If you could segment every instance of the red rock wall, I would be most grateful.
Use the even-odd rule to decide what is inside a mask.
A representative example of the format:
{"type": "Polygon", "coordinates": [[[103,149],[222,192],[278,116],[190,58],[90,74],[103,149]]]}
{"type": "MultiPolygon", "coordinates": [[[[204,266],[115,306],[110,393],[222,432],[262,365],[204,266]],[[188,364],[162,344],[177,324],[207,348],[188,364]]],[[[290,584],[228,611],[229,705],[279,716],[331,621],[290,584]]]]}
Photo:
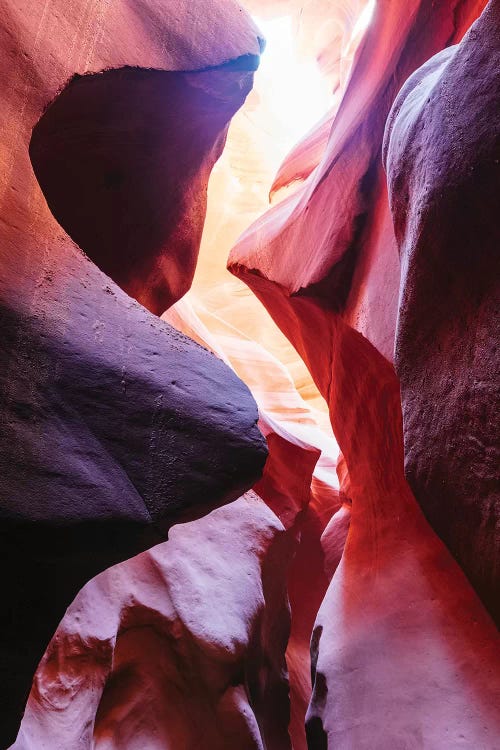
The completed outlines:
{"type": "MultiPolygon", "coordinates": [[[[171,748],[287,750],[496,748],[500,737],[499,636],[483,604],[494,611],[498,586],[498,503],[493,484],[499,470],[494,416],[498,223],[498,76],[499,2],[492,0],[472,30],[461,39],[487,3],[483,0],[379,1],[358,49],[355,20],[362,3],[309,3],[299,35],[305,48],[312,48],[338,96],[325,120],[298,144],[279,170],[270,193],[300,181],[301,185],[247,230],[231,253],[228,268],[249,286],[299,353],[326,402],[338,447],[280,362],[229,320],[185,299],[157,318],[189,288],[197,261],[210,172],[224,145],[229,121],[248,93],[262,44],[259,32],[235,3],[113,0],[110,4],[39,6],[3,2],[2,54],[9,63],[0,73],[3,107],[0,280],[3,323],[2,372],[2,585],[8,613],[2,624],[2,742],[14,741],[34,668],[54,631],[34,681],[14,750],[133,750],[171,748]],[[199,519],[170,528],[175,521],[202,515],[199,519]]],[[[298,9],[296,2],[252,3],[251,10],[269,14],[298,9]]]]}
{"type": "Polygon", "coordinates": [[[57,750],[81,747],[130,750],[204,746],[218,750],[269,748],[290,749],[287,729],[289,710],[284,654],[289,628],[285,581],[291,542],[279,520],[253,492],[197,521],[173,528],[168,541],[101,574],[84,587],[68,610],[39,667],[15,750],[35,750],[45,745],[57,750]]]}
{"type": "Polygon", "coordinates": [[[498,70],[500,63],[500,3],[492,2],[459,45],[434,57],[406,82],[395,103],[387,125],[385,153],[392,212],[403,269],[396,344],[396,366],[401,383],[404,425],[406,476],[430,522],[449,547],[497,621],[500,622],[500,498],[498,482],[500,422],[498,343],[500,289],[498,205],[500,136],[496,123],[500,93],[498,70]]]}
{"type": "MultiPolygon", "coordinates": [[[[400,385],[391,363],[399,307],[398,210],[402,181],[391,184],[396,223],[394,232],[381,156],[385,120],[399,88],[414,70],[437,50],[459,41],[484,4],[378,3],[374,19],[359,50],[347,88],[334,120],[322,161],[297,192],[274,207],[246,231],[230,255],[228,268],[251,287],[303,358],[329,406],[333,429],[347,464],[352,513],[346,548],[318,615],[311,647],[315,678],[307,725],[309,748],[488,746],[496,741],[498,728],[495,704],[498,688],[497,637],[492,623],[462,572],[422,516],[405,478],[400,385]],[[474,693],[475,716],[468,712],[467,700],[474,693]],[[452,696],[449,706],[443,705],[443,695],[452,696]],[[480,676],[484,669],[489,675],[483,686],[480,676]]],[[[476,535],[489,546],[487,579],[491,580],[498,548],[493,531],[486,542],[480,506],[492,507],[484,486],[481,503],[475,505],[477,531],[465,522],[458,508],[448,503],[440,511],[443,525],[459,527],[472,557],[476,535]]],[[[430,417],[442,404],[430,399],[426,429],[440,430],[440,423],[430,417]]],[[[413,381],[412,359],[399,356],[398,365],[413,381]]],[[[447,361],[444,357],[434,375],[440,383],[447,374],[447,361]]],[[[412,356],[422,357],[422,375],[430,362],[418,344],[412,356]]],[[[440,202],[434,201],[432,219],[439,222],[440,202]]],[[[464,471],[449,477],[450,488],[460,481],[464,471]]],[[[421,283],[425,278],[421,265],[414,267],[421,283]]],[[[418,327],[418,306],[413,307],[414,327],[418,327]]],[[[426,176],[427,162],[414,161],[426,176]]],[[[402,145],[400,159],[402,164],[409,155],[402,145]]],[[[426,130],[422,143],[433,149],[426,130]]],[[[490,287],[483,265],[478,273],[490,287]]],[[[478,157],[472,150],[468,157],[475,166],[478,157]]],[[[416,217],[411,225],[421,241],[416,217]]],[[[402,208],[399,223],[404,223],[408,215],[402,208]]],[[[446,483],[446,473],[442,469],[439,481],[446,483]]],[[[486,388],[485,399],[491,405],[491,395],[486,388]]],[[[415,198],[415,218],[421,206],[415,198]]],[[[448,541],[440,526],[433,527],[448,541]]],[[[481,364],[490,372],[486,356],[481,364]]],[[[472,434],[463,423],[464,435],[472,434]]],[[[413,398],[408,391],[408,410],[413,398]]],[[[469,108],[472,123],[475,108],[469,108]]],[[[405,344],[413,347],[416,337],[405,344]]]]}
{"type": "Polygon", "coordinates": [[[95,574],[165,538],[168,527],[184,514],[199,514],[239,496],[260,476],[268,450],[257,427],[257,407],[247,388],[222,362],[146,311],[91,262],[53,218],[34,172],[35,168],[54,212],[87,253],[152,310],[173,301],[189,284],[204,216],[204,195],[210,167],[223,143],[227,124],[250,88],[261,45],[258,31],[239,6],[231,2],[198,4],[206,20],[203,27],[191,23],[193,3],[133,3],[27,3],[1,2],[1,72],[0,298],[2,323],[0,456],[2,480],[2,585],[5,613],[1,626],[2,691],[0,699],[2,744],[14,740],[36,666],[65,610],[83,584],[95,574]],[[164,165],[169,148],[177,151],[156,187],[145,176],[145,164],[164,165]],[[166,265],[185,270],[172,274],[170,291],[164,295],[166,265]],[[193,262],[184,266],[174,254],[188,248],[193,262]],[[186,240],[172,248],[168,241],[173,235],[186,240]],[[117,226],[126,227],[130,253],[117,226]],[[144,233],[155,241],[140,245],[144,233]],[[201,128],[208,140],[194,139],[201,128]]]}

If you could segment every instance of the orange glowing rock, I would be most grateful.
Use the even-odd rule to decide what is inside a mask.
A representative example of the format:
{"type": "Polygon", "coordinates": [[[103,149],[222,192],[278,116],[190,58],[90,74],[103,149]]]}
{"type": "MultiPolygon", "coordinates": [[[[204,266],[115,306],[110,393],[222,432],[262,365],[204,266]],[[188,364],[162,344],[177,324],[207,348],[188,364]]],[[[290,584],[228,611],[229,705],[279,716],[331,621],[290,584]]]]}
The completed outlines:
{"type": "MultiPolygon", "coordinates": [[[[320,164],[296,192],[272,208],[244,233],[231,252],[228,268],[248,284],[301,355],[329,406],[333,429],[349,470],[348,489],[352,508],[346,547],[318,616],[312,646],[315,680],[307,727],[309,748],[394,747],[416,741],[423,747],[448,747],[450,726],[456,727],[453,743],[465,742],[467,747],[488,746],[497,738],[498,648],[494,627],[464,576],[422,516],[405,479],[399,383],[391,363],[399,294],[399,262],[381,157],[383,130],[390,106],[405,78],[435,51],[460,38],[485,3],[450,4],[434,6],[431,12],[416,1],[409,6],[377,4],[374,18],[360,46],[320,164]],[[448,643],[452,661],[465,654],[456,686],[446,663],[448,643]],[[478,688],[481,672],[494,663],[490,684],[478,688]],[[472,690],[477,702],[477,723],[466,703],[472,690]],[[431,650],[415,660],[425,643],[431,650]],[[377,677],[389,673],[389,682],[377,677]]],[[[336,567],[350,510],[346,509],[324,532],[327,571],[336,567]]]]}
{"type": "Polygon", "coordinates": [[[494,535],[487,527],[493,457],[493,303],[498,181],[495,168],[499,3],[493,0],[473,31],[456,47],[487,1],[245,0],[246,10],[281,34],[295,79],[281,65],[254,73],[262,47],[262,33],[233,0],[157,0],[32,4],[0,0],[4,20],[3,55],[10,73],[0,79],[5,127],[1,148],[0,292],[2,307],[2,480],[8,521],[2,528],[4,618],[1,655],[9,673],[3,682],[1,740],[13,741],[34,667],[61,620],[38,667],[14,750],[195,750],[334,750],[494,748],[500,736],[500,652],[494,624],[436,530],[472,575],[475,588],[491,605],[495,571],[494,535]],[[297,80],[314,60],[321,72],[322,119],[310,129],[307,93],[297,80]],[[470,410],[472,427],[464,425],[463,403],[470,410]],[[284,88],[297,94],[289,110],[284,88]],[[475,503],[465,528],[462,511],[475,503]]]}

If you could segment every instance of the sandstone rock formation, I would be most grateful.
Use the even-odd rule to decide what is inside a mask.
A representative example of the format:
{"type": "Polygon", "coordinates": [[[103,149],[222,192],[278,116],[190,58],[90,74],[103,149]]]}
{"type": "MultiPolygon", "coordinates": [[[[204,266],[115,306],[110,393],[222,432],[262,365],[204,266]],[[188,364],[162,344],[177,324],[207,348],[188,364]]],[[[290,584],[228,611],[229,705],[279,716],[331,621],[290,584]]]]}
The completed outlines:
{"type": "Polygon", "coordinates": [[[315,59],[327,91],[323,118],[296,143],[276,107],[278,75],[266,70],[228,130],[228,123],[249,94],[263,36],[233,0],[153,0],[52,4],[33,9],[6,0],[1,46],[10,65],[0,73],[4,121],[0,283],[4,324],[0,453],[2,476],[3,587],[10,610],[0,632],[5,670],[1,740],[13,741],[36,662],[55,631],[37,670],[14,750],[195,750],[491,749],[500,744],[500,647],[493,621],[498,581],[496,369],[498,130],[499,0],[245,1],[247,10],[289,35],[304,66],[315,59]]]}
{"type": "Polygon", "coordinates": [[[252,84],[251,68],[257,66],[258,56],[248,54],[212,69],[189,73],[128,67],[73,78],[44,113],[34,129],[29,149],[33,166],[49,206],[59,223],[96,264],[132,296],[156,314],[160,314],[184,294],[192,284],[205,215],[206,189],[210,172],[224,145],[228,123],[249,92],[252,84]]]}
{"type": "MultiPolygon", "coordinates": [[[[338,505],[338,494],[332,485],[333,449],[314,426],[313,420],[280,365],[262,350],[267,370],[254,366],[248,378],[263,409],[259,424],[268,441],[270,455],[256,489],[274,511],[282,540],[262,549],[254,543],[268,535],[270,512],[259,509],[263,502],[257,498],[237,502],[201,521],[173,528],[168,542],[155,548],[155,559],[161,559],[162,578],[157,577],[157,565],[139,565],[140,556],[118,566],[89,584],[65,616],[38,671],[16,747],[23,750],[52,737],[61,737],[61,747],[70,747],[88,724],[81,741],[85,747],[136,747],[135,743],[193,747],[199,734],[204,732],[212,748],[231,748],[237,740],[246,747],[271,748],[289,746],[287,727],[291,707],[292,723],[302,722],[311,690],[308,653],[312,624],[326,587],[319,543],[321,515],[328,514],[325,501],[338,505]],[[250,675],[257,671],[262,632],[241,642],[234,671],[251,669],[238,693],[239,699],[229,706],[213,673],[226,675],[229,656],[220,646],[220,637],[202,615],[192,611],[193,601],[213,602],[206,576],[195,573],[208,567],[222,606],[230,608],[234,598],[242,628],[253,628],[252,607],[263,611],[258,617],[272,621],[273,644],[264,660],[273,659],[280,682],[284,680],[285,646],[292,701],[288,703],[286,682],[282,682],[283,697],[270,696],[265,686],[252,688],[250,675]],[[153,668],[148,653],[154,648],[164,651],[146,622],[140,592],[147,589],[152,606],[161,609],[152,624],[163,633],[171,627],[165,604],[172,588],[188,599],[184,609],[187,627],[203,627],[202,647],[210,656],[194,660],[187,645],[166,653],[162,669],[153,668]],[[102,654],[100,621],[113,622],[113,629],[125,606],[111,592],[117,593],[127,605],[126,622],[142,620],[138,640],[132,635],[115,643],[111,637],[104,665],[96,665],[97,653],[102,654]],[[181,675],[186,687],[178,698],[178,706],[165,714],[163,703],[167,681],[178,684],[181,675]],[[77,659],[90,663],[84,679],[70,680],[74,652],[70,645],[76,637],[83,640],[77,659]],[[259,565],[267,570],[263,603],[252,587],[259,565]],[[185,565],[193,572],[195,595],[184,589],[185,565]],[[110,672],[110,662],[122,660],[121,649],[126,647],[126,663],[117,674],[110,672]],[[287,583],[292,607],[291,632],[284,594],[287,583]],[[57,684],[48,679],[48,665],[57,662],[57,684]],[[186,729],[185,711],[198,718],[186,729]],[[80,618],[89,618],[84,629],[72,613],[75,608],[80,618]],[[186,539],[182,553],[175,552],[177,539],[186,539]],[[173,554],[179,562],[174,566],[162,562],[173,554]],[[199,551],[199,560],[188,552],[192,543],[199,551]],[[276,386],[272,393],[261,390],[270,381],[276,386]],[[251,731],[243,729],[252,710],[251,731]],[[123,685],[125,672],[130,686],[125,696],[123,685]],[[275,591],[280,595],[281,609],[275,606],[275,591]],[[282,717],[279,722],[275,712],[281,706],[282,717]],[[311,476],[318,461],[318,477],[311,476]],[[210,657],[210,670],[202,663],[210,657]],[[235,581],[231,591],[226,581],[235,581]],[[220,703],[222,713],[212,707],[220,703]],[[199,680],[207,682],[200,691],[199,680]],[[98,717],[92,730],[92,716],[98,717]],[[252,511],[249,527],[248,510],[252,511]]],[[[209,332],[186,299],[164,314],[164,318],[216,352],[239,372],[259,362],[259,346],[249,340],[244,348],[234,329],[220,321],[209,332]]],[[[183,631],[177,638],[189,644],[190,636],[183,631]]],[[[227,633],[235,631],[232,618],[227,633]]]]}
{"type": "Polygon", "coordinates": [[[53,218],[33,173],[28,151],[34,126],[31,156],[56,214],[95,260],[152,309],[176,298],[189,284],[204,214],[204,182],[223,142],[228,122],[247,94],[261,45],[257,30],[236,3],[198,3],[207,21],[203,28],[191,23],[193,3],[130,3],[117,1],[89,6],[60,2],[55,6],[2,2],[2,168],[0,241],[2,326],[1,366],[2,566],[3,616],[1,635],[2,652],[1,743],[14,740],[35,667],[65,610],[81,586],[98,572],[162,540],[170,523],[184,513],[199,513],[240,496],[260,475],[267,452],[257,425],[257,410],[247,388],[220,361],[145,311],[87,259],[53,218]],[[193,138],[199,128],[211,135],[190,152],[188,139],[174,142],[184,150],[176,163],[170,157],[168,178],[149,191],[147,201],[127,207],[146,178],[141,158],[162,162],[176,129],[193,138]],[[135,102],[128,101],[135,119],[117,131],[128,93],[141,96],[142,117],[135,102]],[[130,252],[121,244],[115,210],[130,218],[126,231],[134,238],[130,252]],[[183,182],[185,190],[173,195],[167,228],[158,207],[170,204],[165,189],[183,182]],[[163,295],[165,242],[172,289],[163,295]],[[173,95],[172,111],[157,104],[160,95],[173,95]],[[174,254],[188,248],[192,261],[184,266],[174,254]],[[174,96],[182,90],[190,102],[183,112],[174,96]],[[112,266],[106,265],[98,239],[111,240],[105,249],[112,266]],[[90,135],[99,113],[102,141],[90,135]],[[168,119],[170,143],[157,136],[168,119]],[[131,257],[139,246],[147,271],[131,257]],[[142,232],[151,233],[155,241],[139,244],[142,232]],[[168,241],[174,236],[184,237],[182,246],[168,241]]]}
{"type": "MultiPolygon", "coordinates": [[[[399,382],[391,364],[399,289],[398,258],[381,159],[382,135],[390,105],[407,76],[435,51],[459,39],[485,3],[431,5],[380,3],[356,58],[346,91],[338,109],[321,163],[299,190],[272,208],[245,233],[231,253],[228,267],[254,291],[306,362],[321,393],[329,402],[332,425],[347,465],[352,513],[347,545],[319,614],[313,640],[315,684],[308,716],[309,748],[344,747],[449,747],[451,724],[457,731],[450,742],[487,747],[498,738],[498,643],[493,626],[463,574],[422,517],[405,479],[399,382]],[[411,654],[422,652],[425,643],[435,655],[412,667],[403,651],[406,640],[411,654]],[[449,659],[465,659],[451,675],[438,655],[449,641],[449,659]],[[396,689],[377,684],[377,673],[385,669],[396,689]],[[452,695],[447,706],[439,706],[438,694],[452,695]],[[482,671],[489,669],[484,689],[477,685],[482,671]],[[466,711],[471,693],[478,715],[466,711]],[[427,695],[434,695],[435,710],[426,709],[427,695]],[[412,692],[403,689],[407,682],[420,686],[412,692]],[[413,610],[420,634],[413,636],[413,610]],[[391,40],[392,57],[386,54],[387,39],[391,40]],[[432,716],[429,727],[424,729],[426,715],[432,716]],[[439,677],[433,674],[439,662],[439,677]]],[[[460,521],[447,506],[449,528],[460,521]]],[[[332,568],[339,557],[332,554],[332,568]]],[[[323,539],[328,549],[328,530],[323,539]]]]}
{"type": "Polygon", "coordinates": [[[498,341],[500,298],[498,196],[500,189],[500,130],[498,119],[500,92],[500,3],[492,2],[458,46],[452,47],[432,58],[407,81],[396,101],[388,122],[385,148],[391,206],[403,270],[396,342],[396,366],[401,382],[405,444],[405,469],[408,481],[432,525],[452,551],[492,613],[500,623],[500,488],[498,483],[500,418],[498,341]]]}
{"type": "Polygon", "coordinates": [[[197,521],[172,528],[169,541],[99,575],[82,589],[66,614],[38,670],[21,730],[13,750],[92,748],[99,750],[126,750],[206,747],[215,750],[232,750],[237,746],[246,750],[289,749],[287,684],[284,657],[289,625],[286,589],[286,571],[291,542],[279,520],[253,492],[197,521]]]}
{"type": "MultiPolygon", "coordinates": [[[[309,645],[316,614],[326,591],[328,580],[325,574],[325,559],[320,537],[329,519],[340,506],[336,468],[338,449],[337,442],[321,428],[317,414],[298,394],[285,368],[261,346],[196,303],[184,299],[165,314],[164,318],[196,340],[210,347],[229,363],[249,386],[258,403],[260,415],[259,425],[267,440],[269,455],[262,477],[254,488],[283,523],[293,540],[293,558],[286,573],[291,612],[291,626],[286,652],[290,694],[290,736],[294,748],[300,748],[305,741],[304,720],[311,692],[309,645]]],[[[342,546],[346,536],[340,532],[339,542],[342,546]]]]}
{"type": "Polygon", "coordinates": [[[307,718],[308,747],[314,750],[324,748],[404,748],[495,747],[500,731],[500,675],[499,640],[496,628],[458,565],[427,523],[404,478],[403,469],[399,389],[392,367],[360,334],[351,330],[338,337],[332,366],[335,377],[334,427],[349,468],[349,493],[353,503],[346,546],[318,614],[311,646],[314,677],[314,687],[307,718]],[[371,397],[369,404],[361,409],[359,383],[371,397]]]}

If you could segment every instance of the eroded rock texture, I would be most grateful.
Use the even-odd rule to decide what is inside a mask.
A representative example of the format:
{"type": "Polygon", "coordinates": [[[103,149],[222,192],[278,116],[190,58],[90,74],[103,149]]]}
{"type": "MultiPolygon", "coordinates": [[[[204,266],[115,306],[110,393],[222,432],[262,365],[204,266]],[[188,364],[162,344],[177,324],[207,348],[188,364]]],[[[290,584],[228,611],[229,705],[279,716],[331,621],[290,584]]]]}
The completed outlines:
{"type": "MultiPolygon", "coordinates": [[[[405,479],[399,382],[391,363],[399,293],[398,255],[381,158],[383,130],[390,106],[405,79],[432,54],[461,37],[485,3],[402,4],[378,2],[372,24],[360,46],[346,90],[336,114],[322,160],[300,189],[271,209],[244,234],[230,255],[229,268],[250,286],[303,357],[329,406],[332,424],[349,472],[348,488],[352,511],[346,548],[319,613],[312,643],[315,679],[307,726],[309,748],[444,747],[456,745],[489,747],[498,737],[498,640],[493,626],[471,586],[448,552],[425,521],[405,479]],[[489,671],[485,686],[479,684],[482,670],[489,671]],[[467,710],[472,694],[476,711],[467,710]]],[[[333,569],[338,560],[337,528],[334,521],[322,538],[333,569]]],[[[461,522],[460,515],[448,519],[449,528],[461,522]]],[[[427,408],[440,409],[439,399],[427,408]]],[[[338,531],[348,523],[340,517],[338,531]]],[[[440,219],[436,205],[433,220],[440,219]]]]}
{"type": "MultiPolygon", "coordinates": [[[[285,526],[293,542],[293,557],[286,572],[291,611],[291,627],[286,651],[290,696],[290,737],[294,748],[301,748],[305,742],[304,720],[311,692],[309,645],[316,614],[326,591],[328,581],[325,571],[325,556],[320,539],[327,522],[340,506],[336,468],[338,448],[335,440],[318,427],[314,410],[299,396],[285,368],[261,346],[198,305],[192,307],[186,298],[169,310],[164,318],[199,342],[209,346],[228,362],[250,387],[258,403],[260,416],[259,425],[267,440],[269,455],[262,477],[254,488],[285,526]]],[[[339,546],[343,547],[347,533],[344,526],[338,537],[339,546]]]]}
{"type": "MultiPolygon", "coordinates": [[[[2,630],[4,740],[14,739],[33,669],[72,596],[91,577],[61,620],[36,673],[15,750],[161,750],[286,750],[493,749],[500,741],[500,671],[498,634],[479,597],[493,609],[497,556],[493,485],[496,460],[493,406],[496,217],[499,4],[495,0],[462,42],[461,38],[486,5],[485,0],[379,0],[365,35],[361,17],[373,7],[357,1],[248,0],[249,9],[268,18],[290,12],[302,55],[316,57],[335,95],[324,117],[289,154],[261,196],[269,164],[248,147],[253,123],[243,115],[210,196],[201,271],[192,293],[172,306],[191,284],[203,227],[208,176],[224,145],[230,117],[246,98],[262,45],[259,31],[233,2],[113,2],[81,7],[79,3],[30,8],[6,2],[2,46],[12,66],[0,79],[5,123],[1,289],[5,324],[1,451],[4,488],[3,592],[9,606],[2,630]],[[288,195],[245,231],[230,256],[231,284],[220,270],[220,257],[266,199],[279,200],[288,195]],[[282,331],[272,327],[242,282],[248,284],[282,331]],[[239,498],[186,525],[171,524],[239,498]],[[381,157],[387,117],[385,158],[389,191],[381,157]]],[[[248,112],[266,125],[257,92],[248,112]]]]}
{"type": "Polygon", "coordinates": [[[222,151],[229,121],[250,90],[252,81],[251,69],[257,65],[258,56],[249,54],[211,70],[188,73],[127,67],[73,78],[46,111],[35,127],[30,145],[30,153],[34,169],[52,212],[68,233],[97,265],[131,295],[156,314],[160,314],[188,290],[193,279],[206,209],[206,188],[212,167],[222,151]]]}
{"type": "Polygon", "coordinates": [[[500,296],[498,197],[500,190],[500,125],[498,115],[500,96],[500,4],[492,1],[461,43],[432,58],[410,78],[397,98],[387,126],[386,157],[391,205],[403,269],[396,346],[396,366],[401,382],[404,423],[406,476],[431,523],[448,545],[496,618],[500,623],[500,496],[498,480],[500,420],[498,343],[500,296]]]}
{"type": "MultiPolygon", "coordinates": [[[[426,521],[405,480],[403,471],[399,389],[391,365],[359,334],[352,331],[339,336],[332,365],[335,376],[333,423],[349,469],[349,493],[352,503],[349,532],[341,560],[318,613],[311,646],[314,675],[314,687],[307,717],[308,748],[407,748],[494,747],[500,730],[500,665],[497,630],[461,570],[426,521]],[[359,414],[353,434],[353,411],[343,403],[360,403],[360,381],[373,398],[359,414]],[[383,435],[384,439],[374,440],[373,435],[383,435]]],[[[326,529],[323,542],[334,550],[333,529],[326,529]]]]}
{"type": "Polygon", "coordinates": [[[204,216],[204,190],[210,167],[223,145],[227,123],[249,90],[260,46],[257,30],[238,6],[230,2],[131,4],[119,0],[87,6],[74,3],[41,4],[2,2],[1,73],[2,165],[0,238],[2,329],[0,377],[2,381],[2,646],[1,743],[14,740],[35,668],[64,611],[81,586],[98,572],[164,538],[167,527],[185,512],[197,514],[241,495],[260,475],[267,454],[257,423],[257,410],[249,391],[222,362],[153,316],[126,295],[81,252],[53,218],[34,174],[28,151],[30,143],[35,168],[55,212],[88,254],[153,311],[173,301],[189,284],[204,216]],[[168,170],[161,176],[146,174],[153,161],[168,170]],[[205,19],[203,27],[192,23],[193,10],[205,19]],[[202,129],[207,141],[194,137],[202,129]]]}
{"type": "Polygon", "coordinates": [[[38,670],[21,730],[13,750],[92,748],[99,750],[127,750],[206,747],[215,750],[252,750],[289,750],[288,723],[288,691],[284,653],[290,627],[286,594],[286,569],[291,550],[290,540],[279,520],[256,494],[250,492],[233,503],[191,523],[173,527],[168,541],[98,576],[83,588],[63,619],[38,670]]]}

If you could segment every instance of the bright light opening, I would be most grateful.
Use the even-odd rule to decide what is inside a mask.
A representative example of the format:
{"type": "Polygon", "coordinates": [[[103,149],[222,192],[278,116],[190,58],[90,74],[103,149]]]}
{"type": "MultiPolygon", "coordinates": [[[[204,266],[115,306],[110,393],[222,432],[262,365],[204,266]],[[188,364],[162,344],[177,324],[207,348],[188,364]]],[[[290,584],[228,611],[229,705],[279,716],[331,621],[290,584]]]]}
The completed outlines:
{"type": "Polygon", "coordinates": [[[274,120],[275,129],[282,133],[280,149],[285,152],[294,146],[301,137],[321,119],[332,103],[332,94],[327,81],[322,75],[315,60],[301,60],[297,47],[297,36],[291,16],[284,16],[270,20],[253,19],[266,38],[266,48],[262,56],[260,65],[255,77],[255,88],[261,98],[266,98],[264,103],[268,116],[274,120]]]}
{"type": "Polygon", "coordinates": [[[354,38],[364,33],[370,24],[374,14],[376,6],[376,0],[370,0],[363,9],[359,16],[353,29],[352,36],[354,38]]]}
{"type": "MultiPolygon", "coordinates": [[[[232,120],[223,154],[213,169],[209,184],[207,213],[196,274],[189,296],[195,309],[206,311],[205,323],[210,326],[227,324],[242,335],[242,351],[252,340],[278,360],[288,373],[319,429],[331,437],[327,406],[317,390],[304,363],[261,304],[245,285],[226,271],[226,263],[231,248],[243,232],[269,208],[269,191],[285,158],[340,100],[354,54],[373,15],[376,5],[375,0],[346,0],[342,3],[331,2],[331,15],[326,6],[320,14],[315,3],[292,4],[269,0],[269,7],[293,6],[292,13],[268,19],[253,18],[267,42],[254,81],[254,86],[243,106],[232,120]]],[[[300,180],[292,183],[279,191],[273,200],[276,204],[300,186],[300,180]]],[[[267,393],[273,392],[271,375],[267,393]]]]}

